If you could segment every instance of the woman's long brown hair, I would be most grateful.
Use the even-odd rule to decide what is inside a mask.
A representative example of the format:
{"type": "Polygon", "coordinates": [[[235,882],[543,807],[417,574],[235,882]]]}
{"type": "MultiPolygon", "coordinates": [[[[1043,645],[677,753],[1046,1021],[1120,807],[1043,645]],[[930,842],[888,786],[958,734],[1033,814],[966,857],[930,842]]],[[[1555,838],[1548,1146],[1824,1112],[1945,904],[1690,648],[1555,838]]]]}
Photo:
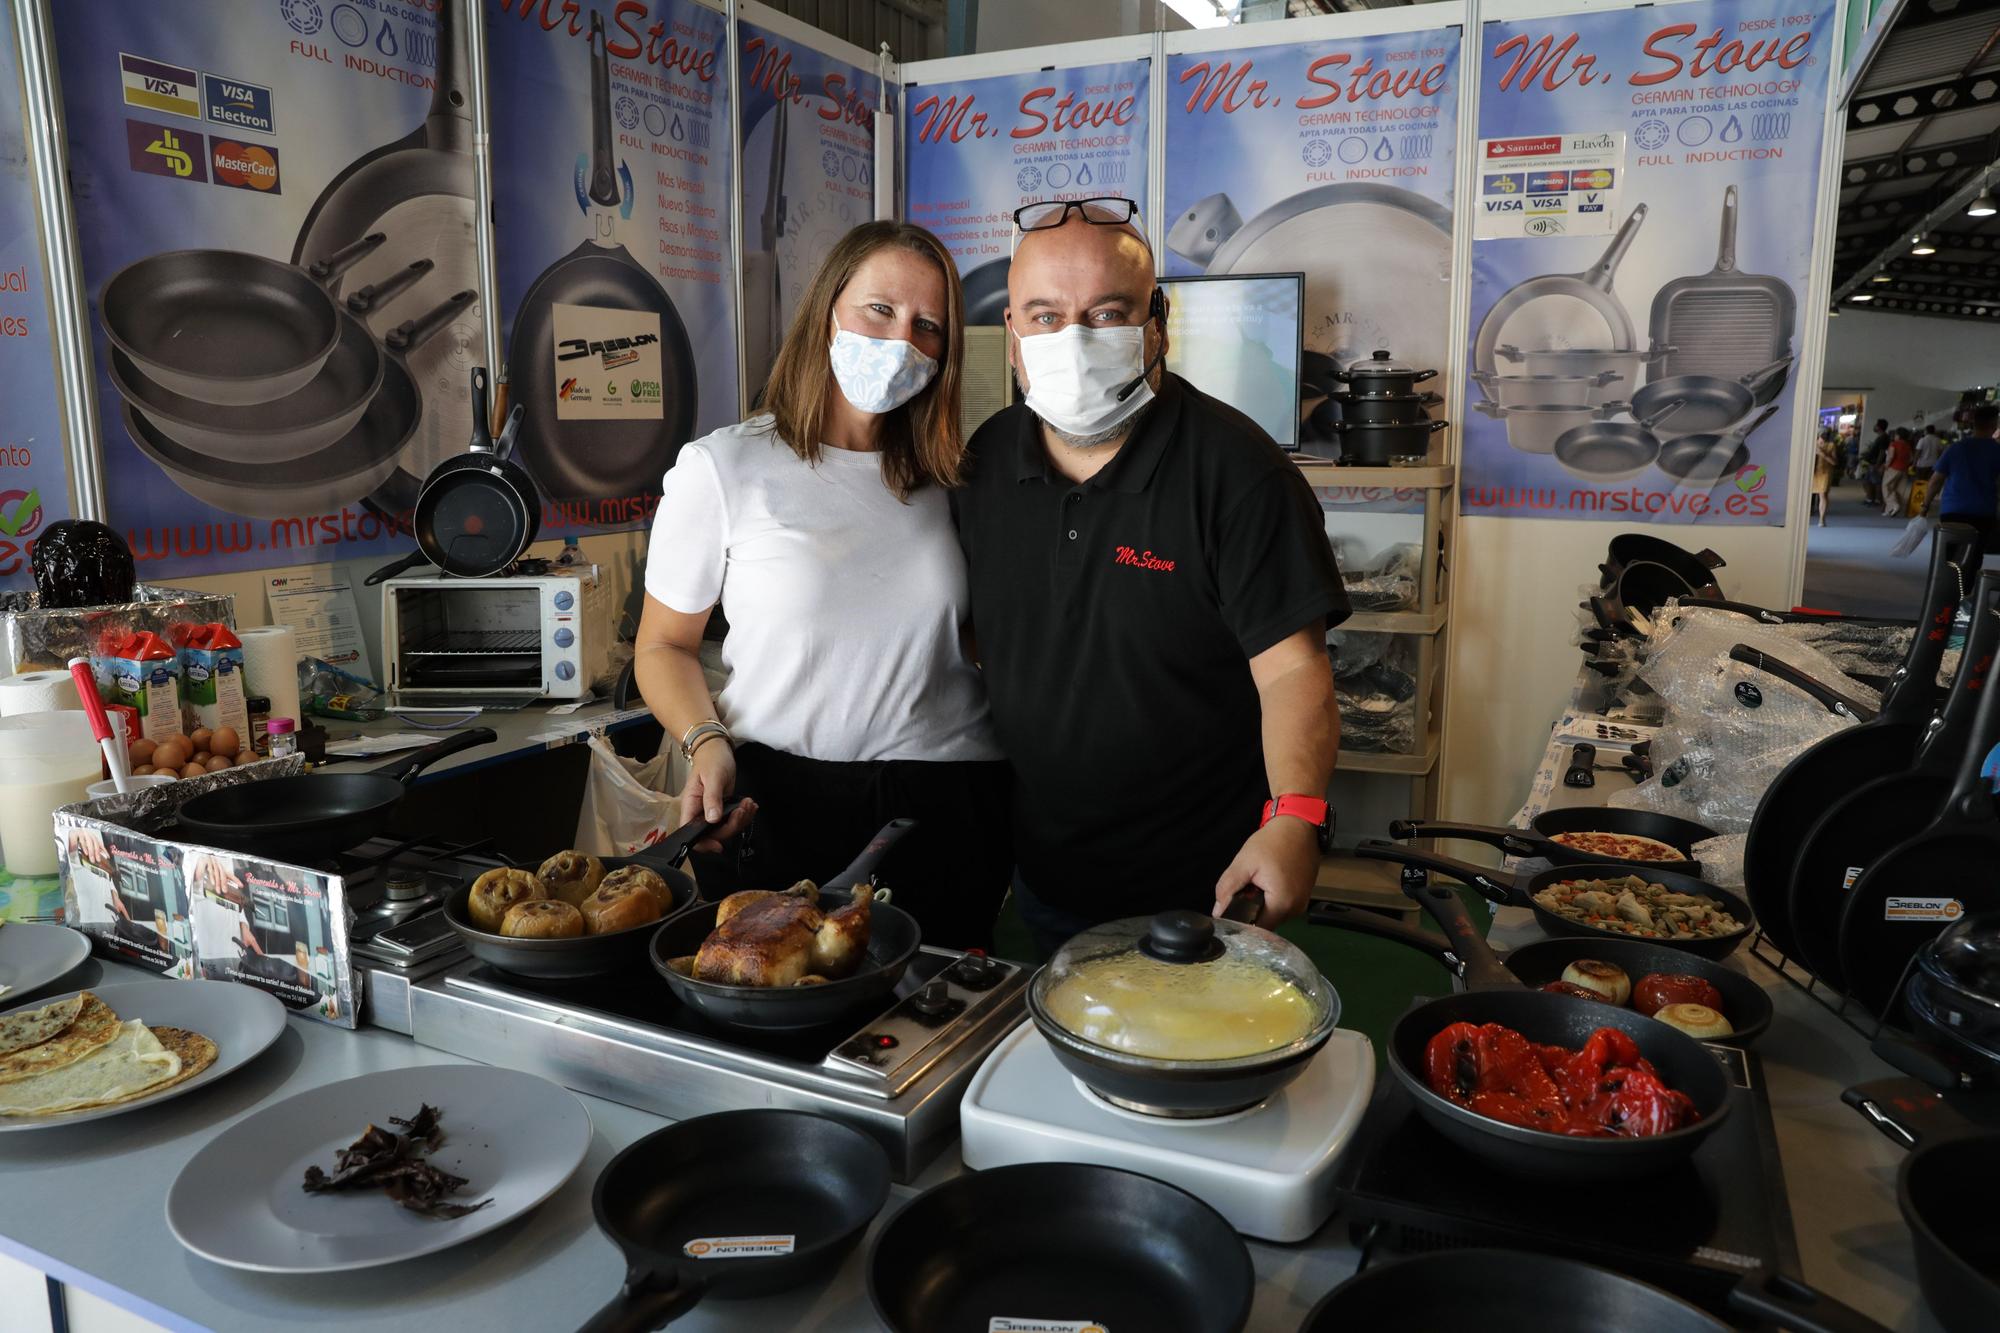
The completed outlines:
{"type": "Polygon", "coordinates": [[[963,291],[951,255],[934,235],[919,225],[876,220],[852,228],[829,252],[797,307],[764,387],[762,405],[775,419],[775,433],[805,461],[818,463],[829,395],[837,390],[829,359],[835,303],[860,266],[876,252],[894,246],[922,256],[937,264],[945,283],[944,347],[936,376],[913,400],[885,415],[881,449],[883,482],[902,500],[927,483],[950,487],[961,484],[965,449],[959,416],[963,331],[963,291]]]}

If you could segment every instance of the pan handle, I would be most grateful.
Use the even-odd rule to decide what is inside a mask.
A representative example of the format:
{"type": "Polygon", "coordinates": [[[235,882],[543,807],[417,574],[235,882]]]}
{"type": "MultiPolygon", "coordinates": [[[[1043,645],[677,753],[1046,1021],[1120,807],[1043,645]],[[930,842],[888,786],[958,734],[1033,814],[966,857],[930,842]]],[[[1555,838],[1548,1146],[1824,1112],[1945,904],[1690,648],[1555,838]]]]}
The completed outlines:
{"type": "Polygon", "coordinates": [[[1452,838],[1469,840],[1495,846],[1515,857],[1547,856],[1552,845],[1548,840],[1515,828],[1423,819],[1396,819],[1389,824],[1389,838],[1398,841],[1425,838],[1452,838]]]}
{"type": "Polygon", "coordinates": [[[451,323],[466,309],[477,302],[477,293],[469,288],[452,295],[424,314],[400,324],[382,339],[392,352],[407,355],[451,323]]]}
{"type": "Polygon", "coordinates": [[[1848,1088],[1842,1094],[1842,1101],[1857,1111],[1895,1145],[1907,1151],[1913,1150],[1923,1142],[1922,1138],[1905,1127],[1884,1112],[1876,1101],[1862,1093],[1858,1088],[1848,1088]]]}
{"type": "Polygon", "coordinates": [[[1772,362],[1761,369],[1744,376],[1740,382],[1754,393],[1760,391],[1771,379],[1785,371],[1793,362],[1795,358],[1790,354],[1772,362]]]}
{"type": "Polygon", "coordinates": [[[1438,935],[1372,910],[1315,898],[1308,906],[1307,924],[1383,938],[1414,948],[1435,958],[1455,974],[1460,970],[1460,962],[1447,940],[1438,935]]]}
{"type": "Polygon", "coordinates": [[[370,771],[371,775],[389,777],[407,785],[423,770],[438,761],[453,754],[498,740],[496,731],[487,727],[476,727],[455,734],[428,746],[401,757],[387,765],[370,771]]]}
{"type": "Polygon", "coordinates": [[[1406,871],[1403,880],[1403,892],[1419,905],[1450,941],[1452,950],[1462,962],[1462,974],[1469,990],[1519,990],[1523,985],[1501,962],[1478,930],[1457,893],[1442,885],[1413,881],[1411,871],[1406,871]]]}
{"type": "Polygon", "coordinates": [[[313,261],[306,268],[307,275],[324,286],[387,241],[386,233],[373,232],[328,255],[313,261]]]}
{"type": "Polygon", "coordinates": [[[1444,875],[1469,885],[1491,900],[1502,905],[1526,905],[1527,897],[1517,880],[1497,871],[1433,853],[1421,852],[1392,842],[1370,839],[1357,843],[1353,853],[1360,858],[1390,861],[1444,875]]]}
{"type": "Polygon", "coordinates": [[[1803,691],[1833,714],[1866,722],[1874,717],[1874,711],[1843,696],[1815,678],[1788,663],[1773,657],[1752,646],[1740,643],[1733,646],[1729,653],[1730,659],[1765,672],[1803,691]]]}
{"type": "Polygon", "coordinates": [[[650,1275],[631,1271],[620,1293],[600,1309],[579,1329],[579,1333],[650,1333],[688,1313],[698,1304],[706,1285],[676,1281],[671,1287],[661,1288],[653,1284],[650,1275]]]}
{"type": "Polygon", "coordinates": [[[355,315],[365,315],[386,303],[419,281],[435,267],[435,261],[429,258],[415,260],[403,269],[377,283],[368,284],[347,297],[345,303],[348,310],[355,315]]]}
{"type": "Polygon", "coordinates": [[[1642,203],[1635,207],[1603,255],[1582,276],[1583,281],[1606,292],[1611,292],[1614,273],[1634,240],[1648,213],[1647,206],[1642,203]]]}
{"type": "Polygon", "coordinates": [[[740,797],[725,802],[721,820],[713,822],[699,816],[655,842],[638,849],[633,855],[636,860],[677,868],[686,858],[694,844],[727,821],[742,804],[740,797]]]}
{"type": "Polygon", "coordinates": [[[399,559],[377,569],[367,576],[363,586],[375,586],[403,572],[424,562],[426,557],[420,550],[407,554],[399,559]]]}
{"type": "Polygon", "coordinates": [[[1758,1316],[1761,1322],[1803,1333],[1889,1333],[1885,1326],[1794,1278],[1770,1269],[1761,1269],[1741,1279],[1731,1291],[1727,1302],[1732,1310],[1758,1316]]]}
{"type": "Polygon", "coordinates": [[[1717,272],[1735,272],[1739,206],[1738,187],[1733,184],[1726,188],[1722,206],[1717,265],[1717,272]]]}
{"type": "Polygon", "coordinates": [[[469,371],[469,389],[472,419],[469,447],[473,452],[490,454],[494,453],[494,442],[489,431],[490,415],[488,393],[489,382],[487,366],[475,365],[469,371]]]}
{"type": "Polygon", "coordinates": [[[593,8],[591,15],[589,44],[591,56],[591,72],[590,76],[592,146],[589,198],[601,207],[614,208],[621,202],[614,164],[612,137],[607,44],[602,16],[593,8]]]}
{"type": "Polygon", "coordinates": [[[882,828],[849,866],[822,882],[826,888],[842,888],[871,880],[879,864],[899,841],[917,827],[917,820],[905,818],[893,819],[882,828]]]}
{"type": "Polygon", "coordinates": [[[1695,554],[1695,558],[1711,570],[1719,569],[1726,565],[1726,560],[1710,548],[1705,548],[1695,554]]]}

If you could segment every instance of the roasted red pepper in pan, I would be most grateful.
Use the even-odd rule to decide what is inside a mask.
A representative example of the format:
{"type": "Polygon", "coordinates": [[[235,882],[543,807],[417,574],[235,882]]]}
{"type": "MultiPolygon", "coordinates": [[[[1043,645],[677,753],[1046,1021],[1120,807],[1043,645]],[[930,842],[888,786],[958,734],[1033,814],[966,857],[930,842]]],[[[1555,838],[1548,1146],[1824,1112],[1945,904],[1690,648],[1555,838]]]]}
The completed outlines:
{"type": "Polygon", "coordinates": [[[1436,1094],[1477,1113],[1508,1124],[1575,1136],[1652,1136],[1694,1124],[1700,1117],[1689,1097],[1668,1087],[1628,1034],[1616,1028],[1596,1029],[1580,1051],[1533,1043],[1505,1025],[1455,1023],[1432,1037],[1425,1050],[1425,1081],[1436,1094]]]}

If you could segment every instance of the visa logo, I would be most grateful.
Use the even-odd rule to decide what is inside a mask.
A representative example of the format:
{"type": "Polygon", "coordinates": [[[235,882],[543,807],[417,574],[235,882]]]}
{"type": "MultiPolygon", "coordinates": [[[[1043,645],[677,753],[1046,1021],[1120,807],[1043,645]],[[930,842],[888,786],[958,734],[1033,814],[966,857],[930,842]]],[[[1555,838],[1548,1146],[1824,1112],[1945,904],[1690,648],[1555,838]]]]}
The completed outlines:
{"type": "Polygon", "coordinates": [[[151,78],[144,78],[141,85],[145,90],[162,94],[177,95],[181,87],[176,81],[151,78]]]}
{"type": "Polygon", "coordinates": [[[267,134],[275,133],[274,101],[272,91],[263,86],[210,74],[202,74],[202,86],[205,117],[211,122],[229,126],[236,130],[267,134]]]}
{"type": "Polygon", "coordinates": [[[1566,204],[1563,195],[1530,196],[1530,206],[1539,209],[1560,209],[1566,204]]]}
{"type": "Polygon", "coordinates": [[[1524,210],[1523,201],[1517,198],[1482,199],[1483,207],[1488,214],[1515,212],[1520,212],[1524,210]]]}

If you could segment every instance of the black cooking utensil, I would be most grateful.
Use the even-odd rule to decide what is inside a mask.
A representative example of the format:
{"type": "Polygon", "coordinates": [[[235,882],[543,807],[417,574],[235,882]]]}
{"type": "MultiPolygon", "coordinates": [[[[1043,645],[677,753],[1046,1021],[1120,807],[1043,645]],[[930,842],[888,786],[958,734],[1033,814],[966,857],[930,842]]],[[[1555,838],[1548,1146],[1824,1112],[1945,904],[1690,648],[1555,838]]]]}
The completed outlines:
{"type": "Polygon", "coordinates": [[[1877,710],[1849,697],[1807,672],[1752,645],[1740,643],[1732,646],[1728,655],[1730,660],[1752,667],[1776,678],[1808,695],[1831,713],[1865,723],[1877,715],[1877,710]]]}
{"type": "Polygon", "coordinates": [[[1581,480],[1593,482],[1623,481],[1637,476],[1658,459],[1662,444],[1653,427],[1670,418],[1680,405],[1672,401],[1632,422],[1601,420],[1570,428],[1556,439],[1552,452],[1559,465],[1581,480]]]}
{"type": "Polygon", "coordinates": [[[999,1167],[961,1176],[928,1190],[891,1218],[872,1244],[867,1263],[867,1288],[875,1313],[894,1333],[986,1333],[1010,1318],[1052,1328],[1143,1330],[1147,1333],[1228,1333],[1245,1328],[1256,1278],[1244,1241],[1213,1208],[1192,1195],[1154,1178],[1105,1167],[1066,1162],[999,1167]]]}
{"type": "Polygon", "coordinates": [[[480,577],[506,570],[534,540],[539,530],[540,500],[527,471],[511,459],[526,411],[519,402],[512,408],[497,444],[486,429],[488,408],[486,368],[474,366],[470,379],[474,424],[469,451],[441,463],[426,480],[415,511],[414,527],[421,551],[435,566],[464,577],[480,577]]]}
{"type": "Polygon", "coordinates": [[[1681,485],[1693,488],[1711,488],[1725,477],[1735,477],[1750,462],[1747,437],[1779,410],[1776,404],[1764,408],[1759,414],[1727,431],[1687,434],[1664,442],[1656,461],[1660,470],[1681,485]]]}
{"type": "Polygon", "coordinates": [[[1428,409],[1444,402],[1443,397],[1435,392],[1415,392],[1402,395],[1371,395],[1335,394],[1331,396],[1339,406],[1341,422],[1353,426],[1422,424],[1428,409]]]}
{"type": "MultiPolygon", "coordinates": [[[[1674,279],[1660,288],[1652,303],[1650,329],[1654,342],[1674,345],[1676,350],[1651,368],[1654,380],[1688,374],[1731,378],[1789,355],[1796,313],[1795,295],[1790,285],[1777,277],[1742,273],[1737,270],[1738,190],[1733,184],[1724,191],[1716,266],[1705,274],[1674,279]]],[[[1778,386],[1758,394],[1757,402],[1766,403],[1776,396],[1778,386]]]]}
{"type": "Polygon", "coordinates": [[[1332,423],[1342,445],[1342,464],[1361,466],[1389,466],[1394,458],[1420,456],[1427,452],[1429,436],[1447,429],[1449,422],[1442,420],[1432,420],[1419,415],[1415,420],[1390,424],[1338,421],[1332,423]]]}
{"type": "Polygon", "coordinates": [[[588,195],[592,203],[593,232],[538,277],[519,305],[510,339],[508,361],[515,401],[527,409],[519,453],[543,492],[565,501],[656,493],[681,444],[691,437],[696,416],[697,387],[692,346],[680,316],[654,275],[617,240],[616,225],[621,196],[614,157],[605,30],[601,15],[592,10],[590,25],[592,155],[588,195]],[[564,381],[587,373],[603,379],[602,357],[587,352],[574,359],[559,359],[555,324],[558,305],[591,307],[602,338],[655,334],[661,366],[662,403],[659,418],[564,420],[557,415],[564,381]]]}
{"type": "MultiPolygon", "coordinates": [[[[862,1003],[876,1000],[894,990],[921,944],[921,930],[915,918],[890,903],[878,900],[870,904],[870,928],[866,959],[852,975],[818,984],[786,987],[739,986],[701,980],[674,967],[675,962],[688,963],[716,927],[716,905],[705,904],[661,926],[650,940],[650,961],[682,1003],[719,1025],[764,1031],[809,1029],[850,1017],[862,1003]]],[[[827,912],[850,903],[852,886],[870,881],[881,860],[916,825],[914,820],[897,819],[885,826],[847,868],[826,880],[817,900],[827,912]]]]}
{"type": "Polygon", "coordinates": [[[1927,727],[1910,766],[1864,778],[1833,799],[1794,849],[1784,902],[1792,953],[1820,978],[1837,989],[1844,984],[1840,961],[1841,925],[1849,892],[1864,870],[1902,841],[1926,828],[1949,800],[1955,776],[1969,749],[1985,755],[2000,737],[1976,733],[1975,722],[2000,642],[2000,617],[1989,609],[2000,605],[2000,578],[1982,570],[1973,594],[1974,614],[1958,671],[1941,714],[1927,727]]]}
{"type": "Polygon", "coordinates": [[[1973,1135],[1943,1139],[1920,1146],[1901,1164],[1897,1184],[1898,1205],[1911,1234],[1925,1306],[1949,1333],[1985,1333],[2000,1326],[2000,1219],[1983,1190],[1967,1188],[1968,1183],[2000,1179],[2000,1135],[1973,1135]]]}
{"type": "Polygon", "coordinates": [[[1934,538],[1928,582],[1921,607],[1922,620],[1873,722],[1834,733],[1792,758],[1766,788],[1751,819],[1744,850],[1744,874],[1747,894],[1765,935],[1787,956],[1798,952],[1789,917],[1790,884],[1799,847],[1819,818],[1855,785],[1858,777],[1908,769],[1934,707],[1937,674],[1959,603],[1971,587],[1967,572],[1979,562],[1979,534],[1969,526],[1942,524],[1934,538]]]}
{"type": "MultiPolygon", "coordinates": [[[[1525,280],[1506,292],[1488,311],[1476,333],[1472,370],[1492,375],[1496,370],[1496,352],[1509,321],[1521,310],[1539,301],[1560,301],[1588,307],[1602,323],[1612,349],[1630,350],[1637,340],[1630,315],[1613,291],[1616,271],[1648,214],[1645,204],[1636,206],[1600,258],[1583,273],[1542,275],[1525,280]]],[[[1594,331],[1586,331],[1586,337],[1594,337],[1594,331]]]]}
{"type": "Polygon", "coordinates": [[[1760,390],[1774,378],[1782,376],[1793,360],[1789,355],[1739,379],[1708,375],[1681,374],[1658,379],[1629,395],[1635,415],[1648,414],[1670,404],[1679,404],[1672,417],[1663,423],[1659,432],[1663,439],[1692,434],[1717,432],[1746,418],[1758,406],[1760,390]]]}
{"type": "Polygon", "coordinates": [[[1691,552],[1675,543],[1643,533],[1627,532],[1614,537],[1609,541],[1606,561],[1599,566],[1602,586],[1608,590],[1616,584],[1618,567],[1640,562],[1664,566],[1679,578],[1689,596],[1705,595],[1718,597],[1722,594],[1716,583],[1714,571],[1726,566],[1726,561],[1710,548],[1691,552]]]}
{"type": "Polygon", "coordinates": [[[1552,865],[1601,864],[1624,865],[1634,872],[1657,869],[1698,878],[1702,872],[1691,851],[1696,843],[1716,836],[1714,831],[1698,823],[1651,811],[1581,806],[1547,810],[1530,821],[1529,829],[1421,819],[1397,819],[1388,826],[1391,840],[1461,838],[1498,847],[1513,857],[1547,859],[1552,865]],[[1553,841],[1558,834],[1599,833],[1650,838],[1681,852],[1682,860],[1659,862],[1612,857],[1580,851],[1553,841]]]}
{"type": "Polygon", "coordinates": [[[1421,1003],[1395,1021],[1388,1040],[1388,1067],[1411,1096],[1418,1114],[1454,1144],[1505,1171],[1538,1180],[1606,1181],[1654,1174],[1686,1159],[1721,1124],[1731,1107],[1728,1075],[1714,1056],[1696,1039],[1636,1011],[1581,998],[1524,988],[1520,978],[1500,964],[1456,894],[1439,885],[1407,885],[1405,890],[1441,928],[1462,965],[1466,992],[1421,1003]],[[1425,1050],[1435,1034],[1456,1023],[1505,1025],[1536,1043],[1580,1050],[1595,1031],[1612,1026],[1628,1034],[1668,1087],[1688,1095],[1700,1117],[1694,1123],[1660,1135],[1595,1137],[1570,1136],[1508,1124],[1459,1105],[1432,1090],[1425,1075],[1425,1050]]]}
{"type": "Polygon", "coordinates": [[[1585,743],[1579,743],[1572,747],[1570,763],[1563,776],[1563,785],[1575,788],[1593,788],[1595,783],[1594,771],[1596,752],[1595,746],[1585,743]]]}
{"type": "MultiPolygon", "coordinates": [[[[1525,879],[1490,868],[1380,840],[1364,840],[1355,847],[1353,854],[1364,859],[1384,860],[1421,868],[1466,883],[1497,904],[1530,908],[1541,928],[1551,936],[1599,940],[1643,938],[1570,920],[1539,905],[1533,895],[1553,885],[1579,880],[1618,879],[1635,874],[1632,868],[1614,863],[1594,862],[1551,867],[1525,879]]],[[[1687,939],[1646,939],[1648,943],[1710,959],[1725,958],[1749,936],[1751,916],[1748,904],[1726,889],[1688,875],[1649,870],[1638,877],[1675,892],[1707,897],[1741,924],[1737,931],[1725,935],[1687,939]]]]}
{"type": "Polygon", "coordinates": [[[363,842],[385,826],[417,774],[445,757],[498,740],[492,728],[478,727],[459,732],[371,771],[360,773],[311,773],[238,784],[195,797],[179,808],[177,837],[187,841],[295,862],[327,856],[363,842]]]}
{"type": "Polygon", "coordinates": [[[623,1290],[583,1326],[584,1333],[648,1333],[692,1310],[704,1297],[747,1298],[784,1291],[833,1272],[888,1199],[892,1171],[885,1151],[867,1134],[826,1117],[793,1110],[755,1109],[718,1113],[681,1121],[638,1140],[613,1157],[599,1176],[591,1199],[597,1224],[623,1251],[628,1269],[623,1290]]]}
{"type": "MultiPolygon", "coordinates": [[[[560,939],[516,938],[482,930],[473,921],[468,905],[473,882],[465,881],[448,895],[443,908],[445,919],[475,958],[503,971],[537,979],[574,980],[640,972],[647,966],[649,942],[662,924],[697,908],[700,893],[691,877],[680,868],[692,845],[718,826],[700,817],[631,856],[599,858],[608,873],[629,865],[645,866],[663,877],[672,899],[658,920],[615,932],[560,939]]],[[[731,801],[724,810],[725,821],[740,802],[731,801]]]]}
{"type": "MultiPolygon", "coordinates": [[[[1972,724],[1972,742],[1965,748],[1945,802],[1928,826],[1890,849],[1866,867],[1854,884],[1841,914],[1839,960],[1845,993],[1877,1015],[1885,1014],[1895,999],[1904,970],[1917,950],[1951,920],[2000,908],[2000,819],[1990,781],[1982,771],[1994,737],[2000,737],[2000,691],[1982,688],[1972,724]]],[[[1980,576],[1988,591],[1973,608],[1976,616],[2000,616],[2000,558],[1989,558],[1980,576]]]]}
{"type": "MultiPolygon", "coordinates": [[[[1307,1315],[1299,1333],[1349,1333],[1363,1329],[1476,1329],[1483,1333],[1728,1333],[1731,1325],[1665,1291],[1616,1272],[1561,1256],[1501,1249],[1454,1249],[1424,1253],[1367,1267],[1335,1288],[1307,1315]]],[[[1729,1295],[1729,1307],[1762,1327],[1768,1323],[1803,1333],[1886,1333],[1882,1326],[1793,1279],[1759,1269],[1741,1279],[1729,1295]]]]}

